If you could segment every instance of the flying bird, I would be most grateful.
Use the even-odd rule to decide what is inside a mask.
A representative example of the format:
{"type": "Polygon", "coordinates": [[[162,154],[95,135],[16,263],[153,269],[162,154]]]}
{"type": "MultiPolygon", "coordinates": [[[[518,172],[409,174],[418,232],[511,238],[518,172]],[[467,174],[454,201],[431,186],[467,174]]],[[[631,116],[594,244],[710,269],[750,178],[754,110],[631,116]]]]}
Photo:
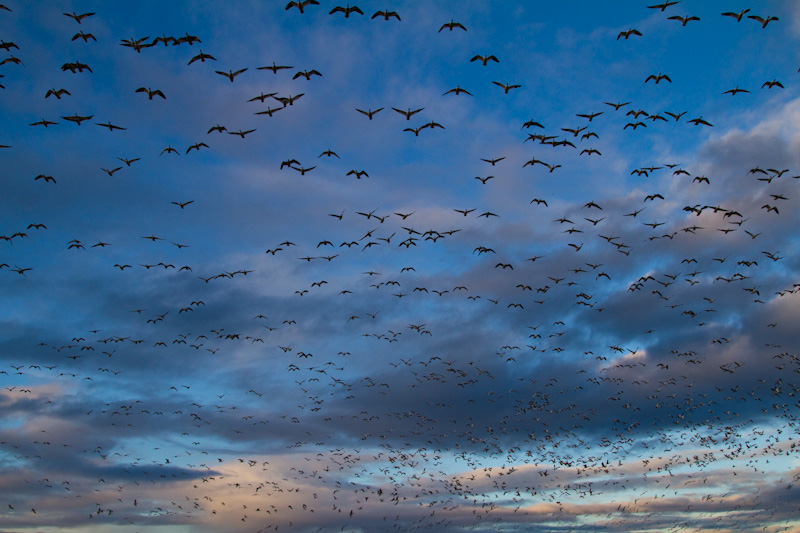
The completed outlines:
{"type": "Polygon", "coordinates": [[[479,61],[484,65],[482,66],[486,66],[489,61],[493,61],[499,64],[499,60],[493,55],[484,56],[480,55],[476,55],[470,59],[470,62],[479,61]]]}
{"type": "Polygon", "coordinates": [[[617,40],[624,37],[626,40],[632,35],[638,36],[642,36],[642,33],[637,30],[633,28],[630,28],[629,30],[623,31],[619,33],[616,39],[617,40]]]}
{"type": "Polygon", "coordinates": [[[397,12],[393,11],[383,10],[385,11],[378,11],[372,15],[371,19],[374,19],[380,17],[384,18],[385,21],[389,21],[390,18],[396,18],[399,22],[401,19],[397,12]]]}
{"type": "Polygon", "coordinates": [[[682,22],[682,26],[686,26],[688,22],[693,21],[699,21],[700,19],[699,17],[693,16],[684,16],[682,17],[677,15],[675,16],[668,17],[669,20],[676,20],[682,22]]]}
{"type": "Polygon", "coordinates": [[[338,12],[343,13],[345,18],[349,18],[350,14],[355,13],[359,14],[364,15],[363,11],[357,6],[352,6],[352,8],[349,4],[345,7],[337,6],[332,9],[328,14],[332,15],[338,12]]]}
{"type": "Polygon", "coordinates": [[[451,19],[452,20],[448,23],[443,24],[439,30],[439,32],[443,31],[444,29],[448,29],[452,32],[455,28],[459,28],[465,31],[467,31],[465,27],[462,24],[451,19]]]}
{"type": "Polygon", "coordinates": [[[248,70],[246,67],[235,72],[233,72],[231,68],[228,73],[221,71],[214,71],[218,74],[223,76],[227,78],[232,82],[234,81],[234,78],[241,74],[247,70],[248,70]]]}
{"type": "Polygon", "coordinates": [[[295,6],[299,11],[302,15],[304,12],[304,8],[310,5],[319,5],[319,2],[316,0],[310,0],[294,1],[294,0],[289,2],[285,8],[285,10],[288,10],[295,6]]]}
{"type": "Polygon", "coordinates": [[[517,84],[504,84],[500,82],[494,81],[492,83],[504,89],[504,94],[508,94],[509,90],[519,88],[521,88],[521,85],[517,84]]]}
{"type": "Polygon", "coordinates": [[[74,12],[70,13],[64,13],[62,14],[73,19],[78,23],[80,24],[82,21],[84,19],[91,16],[93,16],[96,14],[93,12],[89,12],[81,14],[80,15],[74,12]]]}
{"type": "Polygon", "coordinates": [[[757,15],[748,15],[747,19],[748,18],[756,21],[762,24],[762,28],[766,28],[770,21],[777,21],[780,19],[775,16],[769,16],[765,18],[757,15]]]}
{"type": "Polygon", "coordinates": [[[149,100],[152,100],[154,96],[159,96],[163,99],[167,99],[161,90],[157,89],[153,90],[151,88],[141,87],[135,90],[136,93],[143,92],[148,95],[149,100]]]}
{"type": "Polygon", "coordinates": [[[737,20],[737,22],[740,22],[745,14],[751,11],[750,10],[749,8],[743,10],[738,13],[730,12],[725,12],[720,15],[725,16],[731,17],[737,20]]]}

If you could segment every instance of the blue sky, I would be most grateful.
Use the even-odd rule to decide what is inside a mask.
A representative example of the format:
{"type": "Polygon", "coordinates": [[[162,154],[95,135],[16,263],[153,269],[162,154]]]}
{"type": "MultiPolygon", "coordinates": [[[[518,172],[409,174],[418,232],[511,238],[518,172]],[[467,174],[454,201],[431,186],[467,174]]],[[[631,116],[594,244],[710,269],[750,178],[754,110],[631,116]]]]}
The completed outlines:
{"type": "Polygon", "coordinates": [[[684,1],[658,9],[643,1],[613,2],[358,2],[363,14],[328,13],[339,4],[322,0],[301,10],[281,2],[192,3],[6,2],[0,12],[1,112],[0,283],[4,304],[0,309],[0,531],[215,531],[530,530],[537,531],[796,530],[799,275],[798,246],[800,9],[792,2],[684,1]],[[122,43],[188,35],[200,41],[132,48],[122,43]],[[401,19],[370,18],[387,8],[401,19]],[[438,31],[452,20],[467,28],[438,31]]]}

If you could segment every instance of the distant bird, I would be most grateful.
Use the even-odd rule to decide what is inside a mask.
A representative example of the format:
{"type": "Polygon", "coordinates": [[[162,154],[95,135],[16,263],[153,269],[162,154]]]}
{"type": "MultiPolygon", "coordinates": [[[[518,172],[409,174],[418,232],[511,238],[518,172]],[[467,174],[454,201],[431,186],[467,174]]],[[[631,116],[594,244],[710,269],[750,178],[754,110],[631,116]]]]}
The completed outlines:
{"type": "Polygon", "coordinates": [[[72,116],[63,116],[61,117],[62,119],[74,122],[78,125],[80,126],[83,121],[89,120],[94,117],[92,116],[94,115],[86,116],[79,116],[76,114],[72,116]]]}
{"type": "Polygon", "coordinates": [[[445,95],[453,93],[457,95],[464,93],[471,96],[473,95],[470,92],[465,89],[461,88],[460,86],[456,86],[456,87],[449,90],[442,94],[445,95]]]}
{"type": "Polygon", "coordinates": [[[274,61],[271,66],[258,67],[257,70],[271,70],[276,75],[279,70],[290,69],[294,67],[290,66],[282,65],[277,65],[274,61]]]}
{"type": "Polygon", "coordinates": [[[699,21],[700,19],[699,17],[693,16],[684,16],[682,17],[677,15],[675,16],[668,17],[669,20],[677,20],[681,22],[682,22],[682,26],[686,26],[688,22],[696,20],[699,21]]]}
{"type": "Polygon", "coordinates": [[[257,130],[255,129],[249,129],[251,130],[241,131],[243,130],[235,131],[229,131],[226,133],[233,135],[239,135],[244,140],[245,136],[257,130]]]}
{"type": "Polygon", "coordinates": [[[95,15],[95,13],[93,12],[89,12],[78,15],[78,14],[74,12],[72,13],[64,13],[62,14],[66,16],[72,18],[79,24],[83,21],[82,20],[88,17],[95,15]]]}
{"type": "Polygon", "coordinates": [[[491,159],[487,159],[481,158],[481,160],[491,164],[493,166],[495,166],[496,163],[505,159],[507,157],[499,157],[501,158],[491,159]]]}
{"type": "Polygon", "coordinates": [[[765,86],[769,89],[773,88],[777,86],[783,89],[784,87],[780,81],[776,80],[771,80],[773,81],[768,81],[763,83],[762,86],[762,90],[765,86]]]}
{"type": "Polygon", "coordinates": [[[72,37],[72,41],[74,41],[78,39],[83,39],[85,43],[86,42],[90,39],[94,40],[96,43],[97,39],[93,34],[89,33],[85,33],[82,31],[77,33],[72,37]]]}
{"type": "Polygon", "coordinates": [[[247,68],[243,68],[235,72],[233,72],[231,68],[228,73],[221,71],[214,71],[218,74],[223,76],[227,78],[232,82],[234,81],[234,78],[241,74],[247,70],[249,70],[247,68]]]}
{"type": "Polygon", "coordinates": [[[190,65],[196,61],[200,60],[198,61],[204,62],[208,60],[216,61],[216,58],[209,54],[205,54],[201,49],[200,53],[191,58],[189,62],[187,63],[190,65]]]}
{"type": "Polygon", "coordinates": [[[365,115],[371,120],[373,119],[373,116],[385,108],[381,107],[376,110],[373,110],[369,109],[366,111],[356,108],[357,111],[365,115]]]}
{"type": "Polygon", "coordinates": [[[454,28],[459,28],[465,31],[467,31],[465,27],[462,24],[451,19],[452,20],[448,23],[443,24],[439,30],[439,32],[443,31],[444,29],[448,29],[452,32],[454,28]]]}
{"type": "Polygon", "coordinates": [[[70,70],[72,73],[81,72],[81,74],[84,70],[88,70],[89,72],[93,72],[91,68],[87,64],[81,63],[76,61],[72,63],[66,63],[61,66],[61,70],[64,71],[70,70]]]}
{"type": "Polygon", "coordinates": [[[385,21],[389,21],[390,18],[396,18],[399,22],[401,19],[398,13],[394,11],[389,11],[386,10],[382,11],[378,11],[372,15],[371,19],[374,19],[380,17],[384,18],[385,21]]]}
{"type": "Polygon", "coordinates": [[[669,77],[669,76],[659,73],[658,75],[651,75],[646,78],[645,83],[649,82],[650,80],[654,80],[656,84],[660,83],[662,80],[666,80],[666,81],[671,83],[672,81],[669,77]]]}
{"type": "Polygon", "coordinates": [[[319,2],[316,0],[309,0],[295,1],[293,0],[288,3],[285,9],[286,11],[293,7],[296,7],[302,15],[304,12],[304,8],[310,5],[319,5],[319,2]]]}
{"type": "Polygon", "coordinates": [[[105,127],[109,129],[109,131],[120,130],[126,130],[127,128],[122,127],[112,124],[109,122],[105,123],[96,123],[98,126],[105,127]]]}
{"type": "Polygon", "coordinates": [[[351,13],[356,13],[364,15],[363,11],[357,6],[352,6],[352,8],[349,4],[345,7],[337,6],[332,9],[328,14],[332,15],[338,12],[343,13],[345,18],[349,18],[351,13]]]}
{"type": "Polygon", "coordinates": [[[680,0],[672,1],[668,0],[661,4],[654,5],[650,6],[647,6],[648,8],[653,9],[658,9],[664,12],[666,8],[676,4],[680,3],[680,0]]]}
{"type": "Polygon", "coordinates": [[[304,77],[306,80],[310,80],[311,76],[313,75],[320,76],[321,78],[322,74],[319,71],[312,69],[313,70],[299,71],[293,76],[293,79],[296,79],[300,77],[304,77]]]}
{"type": "Polygon", "coordinates": [[[726,16],[734,18],[739,22],[741,21],[743,17],[746,13],[750,12],[750,8],[742,10],[738,13],[729,12],[725,12],[720,15],[725,16],[726,16]]]}
{"type": "Polygon", "coordinates": [[[282,103],[284,107],[289,106],[293,106],[295,101],[302,97],[305,93],[301,93],[296,95],[291,95],[287,97],[273,97],[277,100],[282,103]]]}
{"type": "Polygon", "coordinates": [[[45,183],[49,182],[56,183],[56,180],[51,176],[49,176],[42,174],[38,175],[34,178],[34,181],[42,179],[46,182],[45,183]]]}
{"type": "Polygon", "coordinates": [[[773,21],[777,21],[780,19],[774,16],[769,16],[765,18],[757,15],[749,15],[747,18],[754,20],[762,24],[762,28],[766,28],[769,22],[773,21]]]}
{"type": "Polygon", "coordinates": [[[209,146],[202,142],[200,142],[192,145],[187,148],[186,153],[187,155],[192,149],[199,151],[201,147],[209,148],[207,147],[209,146]]]}
{"type": "Polygon", "coordinates": [[[712,126],[712,124],[703,119],[702,116],[697,118],[689,120],[686,122],[692,123],[697,126],[700,125],[712,126]]]}
{"type": "Polygon", "coordinates": [[[482,66],[486,66],[489,61],[493,61],[499,63],[499,60],[494,55],[484,56],[480,55],[476,55],[470,59],[470,62],[479,61],[484,65],[482,66]]]}
{"type": "Polygon", "coordinates": [[[737,85],[734,89],[731,89],[724,92],[721,94],[727,94],[736,95],[736,94],[741,92],[745,93],[749,93],[750,91],[744,89],[740,89],[737,85]]]}
{"type": "Polygon", "coordinates": [[[59,99],[65,94],[71,96],[71,93],[65,89],[62,88],[62,89],[55,90],[57,89],[52,89],[48,90],[45,96],[45,99],[52,95],[59,99]]]}
{"type": "Polygon", "coordinates": [[[632,35],[638,36],[642,36],[642,33],[637,30],[633,28],[628,29],[619,33],[616,40],[620,40],[619,39],[624,37],[626,40],[632,35]]]}
{"type": "Polygon", "coordinates": [[[45,119],[32,123],[30,123],[30,126],[34,126],[41,125],[47,127],[50,125],[54,125],[59,123],[53,121],[49,121],[45,119]]]}
{"type": "Polygon", "coordinates": [[[149,100],[152,100],[154,96],[159,96],[163,99],[167,99],[161,90],[157,89],[153,90],[149,88],[144,87],[140,87],[134,91],[138,93],[143,92],[148,95],[149,100]]]}
{"type": "Polygon", "coordinates": [[[521,85],[517,84],[505,84],[495,81],[492,83],[504,89],[504,94],[508,94],[509,90],[519,88],[521,88],[521,85]]]}
{"type": "Polygon", "coordinates": [[[401,114],[405,116],[407,120],[410,120],[411,116],[422,111],[425,108],[421,108],[412,111],[409,107],[407,111],[404,111],[396,108],[392,108],[392,109],[401,114]]]}
{"type": "Polygon", "coordinates": [[[128,47],[134,49],[138,53],[140,53],[142,49],[154,46],[154,43],[143,43],[150,38],[148,37],[137,39],[125,39],[121,40],[120,45],[128,47]]]}
{"type": "Polygon", "coordinates": [[[258,95],[248,100],[248,102],[260,101],[262,103],[268,98],[274,97],[274,96],[278,94],[279,93],[274,93],[264,94],[263,92],[258,95]]]}

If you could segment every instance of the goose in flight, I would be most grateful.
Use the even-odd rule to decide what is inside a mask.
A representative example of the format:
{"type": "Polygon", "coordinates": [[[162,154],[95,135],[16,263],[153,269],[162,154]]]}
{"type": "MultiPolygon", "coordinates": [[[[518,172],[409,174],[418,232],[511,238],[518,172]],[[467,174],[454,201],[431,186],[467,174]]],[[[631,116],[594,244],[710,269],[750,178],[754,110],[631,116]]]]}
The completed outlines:
{"type": "Polygon", "coordinates": [[[484,56],[480,55],[476,55],[470,59],[470,62],[479,61],[484,65],[482,66],[486,66],[489,61],[493,61],[499,64],[499,60],[493,55],[484,56]]]}
{"type": "Polygon", "coordinates": [[[247,70],[248,70],[246,67],[235,72],[233,72],[231,68],[228,73],[221,71],[214,71],[218,74],[223,76],[227,78],[232,82],[234,81],[234,78],[241,74],[247,70]]]}
{"type": "Polygon", "coordinates": [[[377,11],[370,19],[374,19],[378,17],[382,17],[385,21],[389,21],[389,19],[393,17],[400,21],[401,19],[397,12],[393,11],[383,10],[385,11],[377,11]]]}
{"type": "Polygon", "coordinates": [[[451,19],[452,20],[448,23],[443,24],[439,30],[439,32],[443,31],[444,29],[448,29],[452,32],[454,28],[459,28],[465,31],[467,31],[465,27],[462,24],[451,19]]]}
{"type": "Polygon", "coordinates": [[[302,15],[304,12],[304,8],[310,5],[319,5],[319,2],[316,0],[310,0],[294,1],[294,0],[289,2],[285,8],[285,10],[288,10],[295,6],[299,11],[302,15]]]}
{"type": "Polygon", "coordinates": [[[143,92],[148,95],[149,100],[152,100],[154,96],[159,96],[163,99],[167,99],[164,94],[160,89],[152,90],[151,88],[141,87],[135,90],[136,93],[143,92]]]}
{"type": "Polygon", "coordinates": [[[89,12],[81,14],[80,15],[74,12],[70,13],[64,13],[62,14],[73,19],[79,24],[83,21],[82,20],[88,17],[95,15],[95,13],[93,12],[89,12]]]}
{"type": "Polygon", "coordinates": [[[423,110],[425,108],[420,108],[416,110],[413,110],[413,111],[409,108],[405,111],[395,108],[391,108],[400,114],[405,116],[407,120],[410,120],[411,116],[423,110]]]}
{"type": "Polygon", "coordinates": [[[343,13],[345,18],[349,18],[350,14],[355,13],[359,14],[364,15],[363,11],[357,6],[352,6],[352,8],[349,4],[345,7],[337,6],[332,9],[328,14],[332,15],[338,12],[343,13]]]}

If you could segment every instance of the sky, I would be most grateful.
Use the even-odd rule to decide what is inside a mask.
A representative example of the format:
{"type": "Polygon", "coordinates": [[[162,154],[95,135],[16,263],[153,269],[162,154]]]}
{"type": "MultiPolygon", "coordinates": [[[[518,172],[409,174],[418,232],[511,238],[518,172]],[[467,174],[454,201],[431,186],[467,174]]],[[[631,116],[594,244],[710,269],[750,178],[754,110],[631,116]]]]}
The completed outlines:
{"type": "Polygon", "coordinates": [[[800,320],[800,7],[793,1],[696,0],[592,2],[364,1],[348,6],[329,1],[133,2],[3,0],[0,10],[0,296],[0,532],[525,531],[798,531],[800,320]]]}

